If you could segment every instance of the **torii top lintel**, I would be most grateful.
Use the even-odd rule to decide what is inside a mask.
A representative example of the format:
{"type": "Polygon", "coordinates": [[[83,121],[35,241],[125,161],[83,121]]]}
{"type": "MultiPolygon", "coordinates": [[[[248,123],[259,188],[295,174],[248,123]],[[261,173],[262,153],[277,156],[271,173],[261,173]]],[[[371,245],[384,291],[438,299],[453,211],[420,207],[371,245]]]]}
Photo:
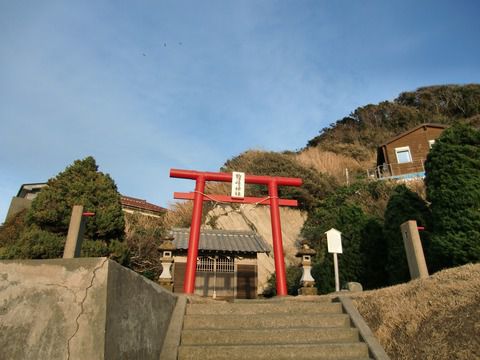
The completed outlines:
{"type": "MultiPolygon", "coordinates": [[[[188,170],[170,169],[170,177],[196,180],[197,181],[201,179],[203,183],[207,181],[230,182],[232,181],[232,173],[226,173],[203,172],[188,170]]],[[[300,186],[302,183],[302,179],[298,178],[277,177],[265,176],[245,175],[245,183],[256,184],[260,184],[269,186],[300,186]]],[[[270,198],[249,197],[239,198],[235,198],[225,195],[216,195],[210,194],[205,196],[202,201],[208,201],[257,204],[270,205],[270,198]]],[[[194,200],[194,193],[176,192],[175,191],[174,196],[175,199],[194,200]]],[[[278,199],[278,206],[289,206],[294,207],[298,206],[297,200],[289,199],[278,199]]]]}
{"type": "MultiPolygon", "coordinates": [[[[179,178],[192,179],[196,179],[202,176],[205,181],[232,182],[232,173],[210,172],[202,172],[189,170],[171,169],[170,172],[170,177],[179,178]]],[[[278,177],[265,176],[249,175],[245,175],[245,183],[254,184],[260,184],[267,185],[274,182],[278,185],[283,186],[302,186],[302,179],[298,178],[278,177]]]]}

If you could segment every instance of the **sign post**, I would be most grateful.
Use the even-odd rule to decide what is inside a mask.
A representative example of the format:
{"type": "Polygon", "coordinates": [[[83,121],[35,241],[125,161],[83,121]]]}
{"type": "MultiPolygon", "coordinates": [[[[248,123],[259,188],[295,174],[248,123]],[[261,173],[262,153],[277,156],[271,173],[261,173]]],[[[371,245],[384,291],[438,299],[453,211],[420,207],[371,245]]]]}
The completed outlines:
{"type": "Polygon", "coordinates": [[[74,205],[72,209],[72,214],[70,220],[67,237],[64,249],[63,258],[73,258],[80,257],[81,250],[86,223],[86,217],[90,217],[96,214],[92,212],[84,212],[83,209],[84,209],[83,205],[74,205]]]}
{"type": "Polygon", "coordinates": [[[336,292],[340,291],[339,275],[337,254],[342,252],[341,232],[333,228],[324,233],[327,235],[327,240],[328,252],[333,254],[334,267],[335,281],[335,288],[336,292]]]}
{"type": "Polygon", "coordinates": [[[418,227],[416,220],[409,220],[409,221],[402,223],[400,227],[403,239],[411,279],[424,278],[428,278],[429,275],[427,266],[419,233],[419,230],[424,230],[424,227],[418,227]]]}
{"type": "Polygon", "coordinates": [[[186,170],[170,169],[170,177],[178,178],[191,179],[196,181],[195,191],[191,193],[174,193],[174,199],[194,200],[194,202],[187,257],[184,286],[184,292],[191,295],[194,291],[196,270],[196,263],[198,252],[203,201],[227,202],[236,203],[247,203],[259,205],[270,205],[271,215],[272,234],[276,276],[276,287],[278,296],[287,296],[285,263],[284,259],[281,227],[279,206],[298,206],[297,200],[279,199],[278,194],[278,186],[301,186],[303,180],[299,178],[293,178],[247,175],[240,173],[225,173],[203,172],[186,170]],[[207,181],[232,182],[232,196],[222,195],[204,194],[206,180],[207,181]],[[250,197],[244,197],[244,183],[266,185],[268,189],[268,197],[264,198],[250,197]]]}

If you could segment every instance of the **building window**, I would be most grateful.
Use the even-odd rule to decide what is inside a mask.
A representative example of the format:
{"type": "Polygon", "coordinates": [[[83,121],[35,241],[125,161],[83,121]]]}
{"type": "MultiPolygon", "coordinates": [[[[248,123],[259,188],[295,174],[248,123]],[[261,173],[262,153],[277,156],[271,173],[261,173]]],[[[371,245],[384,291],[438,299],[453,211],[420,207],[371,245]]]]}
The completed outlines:
{"type": "Polygon", "coordinates": [[[405,147],[403,147],[395,148],[395,151],[397,159],[397,163],[399,163],[399,164],[412,162],[412,159],[409,147],[407,146],[405,147]]]}
{"type": "Polygon", "coordinates": [[[429,146],[430,150],[435,142],[435,140],[428,140],[429,146]]]}

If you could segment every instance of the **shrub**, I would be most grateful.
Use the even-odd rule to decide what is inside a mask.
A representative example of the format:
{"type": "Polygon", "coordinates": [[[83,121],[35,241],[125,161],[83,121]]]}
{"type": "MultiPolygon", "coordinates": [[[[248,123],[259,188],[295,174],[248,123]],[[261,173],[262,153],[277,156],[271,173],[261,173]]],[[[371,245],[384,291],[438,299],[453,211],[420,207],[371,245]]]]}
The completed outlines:
{"type": "Polygon", "coordinates": [[[470,262],[478,262],[480,258],[480,137],[480,131],[466,125],[456,125],[444,131],[434,144],[429,154],[425,165],[426,173],[427,198],[431,203],[433,221],[431,226],[432,230],[431,247],[432,255],[435,259],[434,270],[460,265],[470,262]]]}

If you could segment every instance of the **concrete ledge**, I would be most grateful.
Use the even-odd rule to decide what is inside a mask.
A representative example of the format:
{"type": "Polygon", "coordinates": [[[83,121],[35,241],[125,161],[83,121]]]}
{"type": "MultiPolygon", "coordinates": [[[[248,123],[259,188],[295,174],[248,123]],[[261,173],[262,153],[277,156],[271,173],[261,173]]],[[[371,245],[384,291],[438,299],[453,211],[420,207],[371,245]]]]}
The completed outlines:
{"type": "Polygon", "coordinates": [[[343,308],[348,315],[349,313],[353,325],[357,328],[362,339],[367,344],[369,351],[369,355],[376,360],[390,360],[389,356],[386,353],[383,348],[373,334],[369,327],[364,320],[354,305],[352,301],[349,297],[345,296],[339,296],[334,300],[341,303],[343,308]]]}
{"type": "Polygon", "coordinates": [[[26,260],[0,261],[0,340],[1,358],[14,360],[21,359],[83,359],[87,360],[122,359],[150,359],[158,360],[176,300],[175,296],[158,285],[106,258],[78,258],[72,259],[26,260]]]}
{"type": "Polygon", "coordinates": [[[171,317],[166,336],[162,349],[160,357],[161,360],[177,360],[183,326],[184,317],[186,312],[187,296],[183,295],[179,295],[177,301],[175,308],[171,317]]]}

